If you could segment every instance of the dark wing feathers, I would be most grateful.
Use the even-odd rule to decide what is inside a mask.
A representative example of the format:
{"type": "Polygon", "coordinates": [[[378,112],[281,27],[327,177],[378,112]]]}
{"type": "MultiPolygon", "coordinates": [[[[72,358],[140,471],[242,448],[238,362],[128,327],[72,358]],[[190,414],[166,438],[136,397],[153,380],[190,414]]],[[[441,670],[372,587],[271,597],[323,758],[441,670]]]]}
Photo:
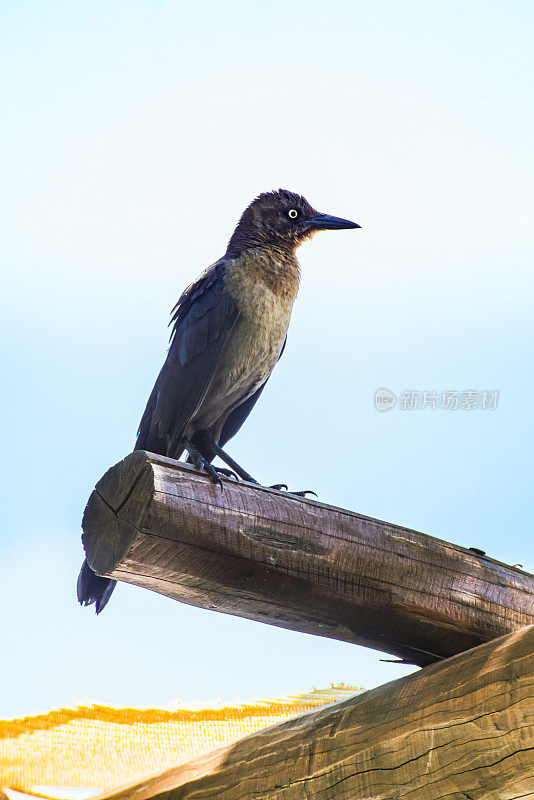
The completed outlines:
{"type": "Polygon", "coordinates": [[[144,449],[177,458],[181,451],[180,444],[188,424],[203,401],[222,351],[237,320],[238,312],[235,302],[224,290],[224,260],[212,266],[193,284],[184,292],[173,310],[171,342],[168,354],[150,397],[139,428],[136,449],[144,449]]]}
{"type": "Polygon", "coordinates": [[[230,413],[222,428],[218,443],[221,448],[236,434],[243,424],[259,397],[267,382],[266,380],[255,393],[250,396],[230,413]]]}

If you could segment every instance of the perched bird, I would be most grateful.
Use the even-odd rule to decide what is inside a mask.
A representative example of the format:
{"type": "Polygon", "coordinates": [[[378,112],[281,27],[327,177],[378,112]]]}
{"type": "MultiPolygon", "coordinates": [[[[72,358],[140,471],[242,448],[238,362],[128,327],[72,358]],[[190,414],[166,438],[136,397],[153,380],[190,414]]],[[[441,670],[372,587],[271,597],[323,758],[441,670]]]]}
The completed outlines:
{"type": "MultiPolygon", "coordinates": [[[[295,252],[300,244],[319,230],[360,228],[355,222],[317,212],[301,195],[281,189],[261,194],[247,207],[230,239],[226,253],[185,290],[173,310],[171,342],[166,360],[159,374],[140,423],[135,448],[178,459],[186,451],[188,461],[209,474],[214,483],[222,484],[219,474],[236,474],[244,480],[257,482],[222,449],[240,428],[256,402],[284,348],[292,307],[298,291],[300,274],[295,252]],[[216,468],[210,462],[219,457],[230,469],[216,468]]],[[[85,605],[95,603],[97,614],[105,607],[116,581],[97,576],[84,561],[78,580],[78,600],[85,605]]]]}

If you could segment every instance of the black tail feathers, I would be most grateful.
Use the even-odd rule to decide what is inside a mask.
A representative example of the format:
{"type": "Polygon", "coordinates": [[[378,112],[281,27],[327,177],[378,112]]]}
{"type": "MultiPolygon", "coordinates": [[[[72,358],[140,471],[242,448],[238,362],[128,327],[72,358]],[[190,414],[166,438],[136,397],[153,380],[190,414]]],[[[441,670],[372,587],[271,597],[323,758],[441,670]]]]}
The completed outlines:
{"type": "Polygon", "coordinates": [[[100,613],[106,605],[110,598],[116,584],[116,580],[98,576],[89,566],[85,559],[77,581],[77,597],[81,605],[87,606],[95,603],[96,614],[100,613]]]}

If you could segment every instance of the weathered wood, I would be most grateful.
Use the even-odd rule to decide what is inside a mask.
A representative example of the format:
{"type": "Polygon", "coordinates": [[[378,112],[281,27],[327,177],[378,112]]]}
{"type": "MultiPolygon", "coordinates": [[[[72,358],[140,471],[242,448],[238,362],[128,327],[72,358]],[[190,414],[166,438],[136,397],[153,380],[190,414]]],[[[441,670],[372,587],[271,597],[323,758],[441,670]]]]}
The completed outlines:
{"type": "Polygon", "coordinates": [[[364,645],[398,656],[421,666],[458,653],[534,622],[534,577],[520,570],[418,532],[294,495],[225,479],[223,490],[213,485],[207,476],[184,464],[138,450],[103,475],[90,498],[83,518],[83,536],[88,562],[97,573],[142,586],[190,604],[284,627],[364,645]]]}
{"type": "Polygon", "coordinates": [[[534,625],[426,668],[414,674],[342,702],[271,727],[146,780],[100,796],[108,800],[216,800],[399,800],[505,800],[534,797],[534,656],[534,625]]]}

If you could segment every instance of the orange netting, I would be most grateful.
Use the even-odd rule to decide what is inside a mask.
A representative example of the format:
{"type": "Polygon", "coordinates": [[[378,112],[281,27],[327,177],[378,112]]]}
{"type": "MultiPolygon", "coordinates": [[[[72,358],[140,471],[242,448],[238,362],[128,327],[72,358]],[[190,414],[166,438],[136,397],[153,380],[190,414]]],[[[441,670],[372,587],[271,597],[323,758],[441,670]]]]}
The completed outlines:
{"type": "Polygon", "coordinates": [[[189,760],[203,752],[223,746],[260,729],[313,709],[344,699],[361,690],[350,686],[333,686],[326,690],[315,690],[310,693],[229,707],[194,709],[182,707],[175,710],[118,708],[97,705],[59,709],[44,715],[0,721],[0,787],[47,794],[47,787],[94,788],[95,792],[137,780],[151,773],[160,772],[189,760]]]}

